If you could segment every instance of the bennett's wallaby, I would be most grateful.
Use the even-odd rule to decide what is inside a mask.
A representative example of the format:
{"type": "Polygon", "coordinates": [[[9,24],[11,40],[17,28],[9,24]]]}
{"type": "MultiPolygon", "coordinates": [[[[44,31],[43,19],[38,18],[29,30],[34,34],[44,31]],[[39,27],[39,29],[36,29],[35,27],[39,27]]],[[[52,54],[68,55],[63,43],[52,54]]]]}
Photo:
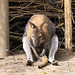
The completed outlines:
{"type": "MultiPolygon", "coordinates": [[[[27,57],[27,65],[32,65],[33,61],[32,52],[33,51],[36,56],[36,57],[40,59],[41,57],[42,56],[47,55],[48,56],[48,60],[50,63],[54,63],[55,58],[55,54],[58,48],[58,38],[56,34],[55,33],[55,27],[51,20],[46,16],[42,14],[36,14],[32,16],[29,20],[26,26],[25,31],[25,32],[22,39],[23,43],[23,48],[26,53],[27,57]],[[39,48],[41,52],[40,54],[38,53],[37,52],[39,48]]],[[[45,65],[48,63],[44,64],[45,65]]]]}

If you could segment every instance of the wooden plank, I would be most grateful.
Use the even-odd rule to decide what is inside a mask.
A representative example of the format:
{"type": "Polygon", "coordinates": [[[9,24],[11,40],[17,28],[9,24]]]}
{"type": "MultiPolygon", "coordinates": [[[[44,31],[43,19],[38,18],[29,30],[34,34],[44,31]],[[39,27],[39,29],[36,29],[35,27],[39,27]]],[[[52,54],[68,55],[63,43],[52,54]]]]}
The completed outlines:
{"type": "Polygon", "coordinates": [[[72,21],[71,8],[71,0],[64,0],[64,8],[65,20],[65,48],[69,50],[72,50],[72,21]]]}
{"type": "Polygon", "coordinates": [[[33,0],[9,0],[9,2],[31,2],[33,0]]]}
{"type": "Polygon", "coordinates": [[[31,1],[38,2],[46,2],[48,0],[9,0],[9,2],[33,2],[31,1]]]}
{"type": "Polygon", "coordinates": [[[9,49],[9,27],[8,14],[8,0],[0,0],[0,58],[3,58],[7,56],[7,52],[9,49]]]}

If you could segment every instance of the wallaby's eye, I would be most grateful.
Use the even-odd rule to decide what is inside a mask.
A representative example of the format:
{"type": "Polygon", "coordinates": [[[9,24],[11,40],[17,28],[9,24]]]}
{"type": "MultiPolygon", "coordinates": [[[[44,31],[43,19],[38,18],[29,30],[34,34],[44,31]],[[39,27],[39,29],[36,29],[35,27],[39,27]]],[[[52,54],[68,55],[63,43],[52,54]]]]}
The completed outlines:
{"type": "Polygon", "coordinates": [[[31,28],[36,28],[35,25],[31,25],[31,28]]]}
{"type": "Polygon", "coordinates": [[[31,28],[36,28],[36,27],[32,22],[28,21],[31,26],[31,28]]]}

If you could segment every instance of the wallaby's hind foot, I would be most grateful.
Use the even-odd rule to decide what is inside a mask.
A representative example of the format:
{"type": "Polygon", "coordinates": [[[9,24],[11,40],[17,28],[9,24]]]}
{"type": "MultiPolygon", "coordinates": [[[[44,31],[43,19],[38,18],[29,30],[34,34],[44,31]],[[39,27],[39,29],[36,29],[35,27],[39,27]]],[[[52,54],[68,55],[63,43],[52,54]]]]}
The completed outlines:
{"type": "Polygon", "coordinates": [[[58,66],[58,61],[57,60],[53,60],[55,61],[51,62],[52,65],[58,66]]]}
{"type": "Polygon", "coordinates": [[[29,66],[31,66],[33,62],[29,60],[28,60],[26,65],[29,66]]]}

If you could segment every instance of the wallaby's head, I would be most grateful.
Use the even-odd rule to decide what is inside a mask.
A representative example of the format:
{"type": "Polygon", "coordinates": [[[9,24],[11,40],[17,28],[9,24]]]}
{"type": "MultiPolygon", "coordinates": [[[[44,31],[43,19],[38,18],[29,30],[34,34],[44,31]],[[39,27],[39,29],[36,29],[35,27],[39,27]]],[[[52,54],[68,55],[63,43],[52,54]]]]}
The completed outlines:
{"type": "Polygon", "coordinates": [[[33,24],[30,20],[28,23],[29,23],[31,30],[31,36],[32,42],[35,47],[39,47],[41,43],[42,44],[44,42],[43,35],[43,31],[42,30],[43,22],[42,25],[36,26],[38,25],[33,24]]]}

